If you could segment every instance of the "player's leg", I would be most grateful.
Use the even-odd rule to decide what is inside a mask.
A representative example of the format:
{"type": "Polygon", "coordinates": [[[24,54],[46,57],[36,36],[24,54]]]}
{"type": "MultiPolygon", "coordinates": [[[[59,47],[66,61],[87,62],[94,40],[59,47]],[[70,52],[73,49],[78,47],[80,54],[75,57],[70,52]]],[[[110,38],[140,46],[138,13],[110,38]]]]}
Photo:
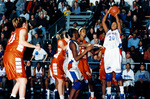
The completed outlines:
{"type": "Polygon", "coordinates": [[[56,78],[58,82],[58,94],[59,92],[60,99],[64,99],[64,80],[62,79],[56,78]]]}
{"type": "Polygon", "coordinates": [[[69,78],[65,78],[65,84],[67,92],[67,98],[69,98],[69,88],[70,84],[68,83],[70,83],[69,78]]]}
{"type": "Polygon", "coordinates": [[[21,99],[25,99],[26,86],[27,82],[27,78],[18,78],[19,84],[20,84],[19,87],[19,96],[21,99]]]}
{"type": "Polygon", "coordinates": [[[110,99],[111,97],[111,85],[112,77],[112,73],[106,73],[106,77],[107,85],[107,99],[110,99]]]}
{"type": "Polygon", "coordinates": [[[101,80],[102,86],[102,99],[105,99],[106,87],[106,80],[101,80]]]}
{"type": "Polygon", "coordinates": [[[120,95],[121,99],[124,99],[124,89],[122,80],[121,73],[115,73],[115,77],[119,84],[120,91],[120,95]]]}
{"type": "Polygon", "coordinates": [[[46,78],[45,81],[46,94],[49,94],[50,91],[48,87],[50,80],[50,78],[46,78]]]}
{"type": "Polygon", "coordinates": [[[11,97],[17,98],[16,97],[16,96],[19,90],[20,83],[18,79],[16,79],[16,82],[12,90],[10,98],[11,97]]]}

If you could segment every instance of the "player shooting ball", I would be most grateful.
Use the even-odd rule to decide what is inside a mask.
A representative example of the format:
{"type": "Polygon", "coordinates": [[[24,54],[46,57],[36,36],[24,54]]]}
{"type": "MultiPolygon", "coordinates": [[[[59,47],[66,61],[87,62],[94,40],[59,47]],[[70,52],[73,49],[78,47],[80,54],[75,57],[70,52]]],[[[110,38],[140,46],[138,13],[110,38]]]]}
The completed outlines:
{"type": "Polygon", "coordinates": [[[112,72],[115,72],[115,77],[119,84],[120,88],[120,98],[123,99],[124,99],[124,90],[122,82],[121,71],[121,58],[122,58],[121,54],[121,50],[120,48],[122,44],[121,39],[121,25],[119,21],[118,15],[119,11],[116,11],[116,5],[115,8],[113,7],[110,8],[104,17],[102,21],[102,23],[104,30],[106,33],[106,34],[103,46],[104,46],[105,50],[104,59],[104,63],[106,75],[107,87],[107,99],[111,99],[111,86],[112,76],[112,72]],[[116,22],[112,22],[111,26],[111,30],[110,28],[109,30],[105,22],[107,17],[110,12],[114,12],[113,14],[116,20],[116,22]],[[117,14],[114,14],[115,13],[117,14]]]}

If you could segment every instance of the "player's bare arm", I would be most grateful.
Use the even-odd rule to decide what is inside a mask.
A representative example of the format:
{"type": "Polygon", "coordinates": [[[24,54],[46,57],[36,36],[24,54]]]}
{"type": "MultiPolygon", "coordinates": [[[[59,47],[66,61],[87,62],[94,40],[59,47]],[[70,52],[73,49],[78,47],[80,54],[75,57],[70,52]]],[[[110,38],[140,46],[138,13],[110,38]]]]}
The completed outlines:
{"type": "Polygon", "coordinates": [[[109,30],[105,22],[110,11],[111,7],[110,8],[105,15],[102,20],[102,25],[104,29],[104,30],[106,34],[108,30],[109,30]]]}
{"type": "Polygon", "coordinates": [[[85,51],[79,55],[78,56],[76,46],[74,42],[71,42],[70,45],[70,47],[73,53],[74,59],[77,61],[83,57],[87,52],[91,50],[93,46],[92,45],[88,47],[87,47],[85,51]]]}
{"type": "Polygon", "coordinates": [[[121,24],[118,16],[119,12],[114,16],[116,19],[116,20],[118,27],[119,32],[122,33],[121,30],[121,24]]]}

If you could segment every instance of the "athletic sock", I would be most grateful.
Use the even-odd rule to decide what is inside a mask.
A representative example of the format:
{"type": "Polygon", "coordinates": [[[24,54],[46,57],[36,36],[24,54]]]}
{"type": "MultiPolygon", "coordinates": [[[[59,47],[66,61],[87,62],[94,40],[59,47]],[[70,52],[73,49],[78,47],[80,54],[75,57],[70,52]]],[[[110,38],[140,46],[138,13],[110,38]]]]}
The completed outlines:
{"type": "Polygon", "coordinates": [[[16,98],[16,95],[12,94],[11,95],[10,97],[12,97],[16,98]]]}
{"type": "Polygon", "coordinates": [[[107,94],[111,95],[111,87],[107,87],[107,94]]]}
{"type": "Polygon", "coordinates": [[[120,86],[120,94],[124,94],[124,90],[123,86],[120,86]]]}
{"type": "Polygon", "coordinates": [[[91,92],[91,97],[94,98],[94,92],[91,92]]]}
{"type": "Polygon", "coordinates": [[[41,92],[43,92],[43,88],[41,88],[41,92]]]}
{"type": "Polygon", "coordinates": [[[60,95],[60,99],[64,99],[64,96],[62,95],[60,95]]]}
{"type": "Polygon", "coordinates": [[[33,91],[33,88],[30,88],[31,91],[33,91]]]}
{"type": "Polygon", "coordinates": [[[57,99],[58,91],[57,89],[54,89],[55,97],[55,99],[57,99]]]}
{"type": "Polygon", "coordinates": [[[67,96],[69,99],[69,88],[67,88],[67,96]]]}

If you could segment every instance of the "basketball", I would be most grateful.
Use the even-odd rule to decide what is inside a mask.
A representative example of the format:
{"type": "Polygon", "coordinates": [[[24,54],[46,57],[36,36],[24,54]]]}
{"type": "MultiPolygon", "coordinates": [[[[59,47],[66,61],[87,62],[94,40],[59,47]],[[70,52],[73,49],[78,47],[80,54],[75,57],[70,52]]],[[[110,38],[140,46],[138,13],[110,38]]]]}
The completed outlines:
{"type": "Polygon", "coordinates": [[[113,16],[114,16],[119,12],[119,8],[117,6],[113,6],[110,10],[110,14],[113,16]]]}

